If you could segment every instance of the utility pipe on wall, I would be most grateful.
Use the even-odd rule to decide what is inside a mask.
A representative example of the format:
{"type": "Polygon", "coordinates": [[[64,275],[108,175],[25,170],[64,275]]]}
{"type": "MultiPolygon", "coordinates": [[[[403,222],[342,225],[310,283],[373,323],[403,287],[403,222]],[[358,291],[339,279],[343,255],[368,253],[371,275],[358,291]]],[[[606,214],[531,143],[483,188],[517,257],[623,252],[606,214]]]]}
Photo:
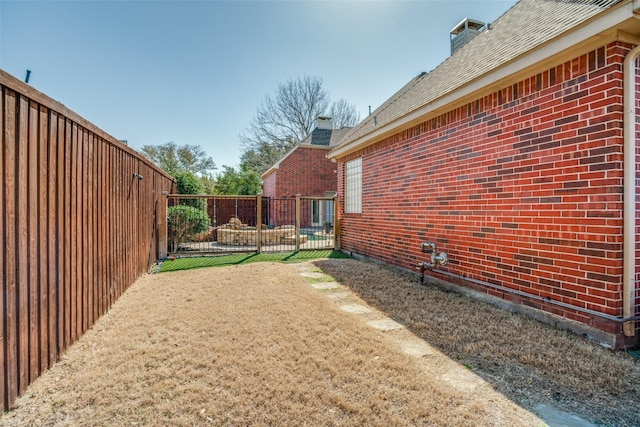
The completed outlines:
{"type": "MultiPolygon", "coordinates": [[[[624,61],[624,99],[623,168],[624,172],[623,185],[623,293],[623,318],[631,318],[635,315],[636,265],[636,143],[635,139],[636,125],[636,62],[640,54],[640,44],[630,51],[624,61]]],[[[635,321],[625,322],[623,328],[624,336],[635,336],[635,321]]]]}

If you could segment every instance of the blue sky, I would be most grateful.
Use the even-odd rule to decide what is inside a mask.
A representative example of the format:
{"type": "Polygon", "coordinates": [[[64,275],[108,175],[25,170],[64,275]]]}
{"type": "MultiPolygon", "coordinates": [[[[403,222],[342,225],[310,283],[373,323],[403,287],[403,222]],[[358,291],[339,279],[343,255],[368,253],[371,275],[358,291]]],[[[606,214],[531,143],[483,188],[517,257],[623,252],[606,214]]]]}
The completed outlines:
{"type": "Polygon", "coordinates": [[[214,159],[220,170],[223,164],[237,166],[241,152],[239,134],[248,126],[264,96],[274,93],[280,83],[306,75],[321,77],[333,101],[343,98],[357,107],[363,119],[368,113],[368,107],[376,108],[418,73],[433,69],[449,55],[449,31],[466,16],[491,23],[515,4],[516,0],[416,1],[163,1],[159,0],[61,1],[0,0],[0,68],[24,81],[27,68],[32,71],[29,84],[62,103],[118,139],[126,139],[133,148],[172,141],[180,145],[188,144],[201,145],[214,159]]]}

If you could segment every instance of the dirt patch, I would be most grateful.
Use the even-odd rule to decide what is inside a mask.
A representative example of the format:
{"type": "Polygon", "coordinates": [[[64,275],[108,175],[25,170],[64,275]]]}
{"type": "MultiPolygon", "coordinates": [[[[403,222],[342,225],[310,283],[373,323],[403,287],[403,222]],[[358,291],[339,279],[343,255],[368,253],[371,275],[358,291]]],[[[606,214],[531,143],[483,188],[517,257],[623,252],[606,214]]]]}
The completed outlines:
{"type": "Polygon", "coordinates": [[[368,305],[384,313],[438,350],[466,367],[489,383],[497,390],[524,408],[532,409],[541,403],[579,416],[594,423],[615,426],[640,426],[640,361],[625,353],[611,351],[573,333],[561,331],[522,315],[511,313],[456,293],[448,292],[431,285],[419,286],[416,276],[393,268],[352,260],[318,260],[314,264],[346,286],[368,305]]]}
{"type": "MultiPolygon", "coordinates": [[[[393,333],[410,333],[406,330],[385,332],[366,325],[358,315],[340,310],[340,296],[350,298],[345,289],[319,290],[307,283],[295,266],[265,263],[146,276],[135,283],[97,324],[66,352],[61,361],[35,381],[11,411],[0,418],[1,425],[320,425],[541,425],[539,420],[495,391],[491,386],[457,363],[443,357],[435,360],[442,368],[437,376],[423,367],[435,353],[428,348],[410,347],[414,355],[404,353],[393,340],[393,333]],[[331,292],[339,297],[328,298],[331,292]]],[[[386,288],[392,298],[413,300],[412,292],[424,292],[389,271],[351,260],[334,263],[318,262],[344,284],[359,278],[364,282],[354,287],[359,292],[376,282],[394,281],[399,288],[386,288]]],[[[382,308],[384,302],[365,296],[368,301],[382,308]]]]}

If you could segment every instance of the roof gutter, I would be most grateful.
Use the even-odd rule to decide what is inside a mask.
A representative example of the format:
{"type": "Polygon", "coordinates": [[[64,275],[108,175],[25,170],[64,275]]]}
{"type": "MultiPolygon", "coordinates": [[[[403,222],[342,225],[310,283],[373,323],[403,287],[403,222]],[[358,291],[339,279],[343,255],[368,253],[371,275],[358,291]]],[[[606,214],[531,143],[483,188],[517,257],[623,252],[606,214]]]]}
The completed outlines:
{"type": "Polygon", "coordinates": [[[397,133],[399,129],[424,121],[424,117],[457,102],[473,94],[489,87],[500,88],[501,81],[523,70],[545,62],[550,58],[602,34],[616,25],[634,16],[638,9],[639,0],[632,0],[625,5],[614,8],[607,14],[584,25],[579,27],[574,31],[544,45],[528,54],[520,57],[502,67],[490,72],[462,87],[429,103],[418,109],[350,142],[339,146],[330,153],[329,157],[333,159],[339,158],[352,153],[359,149],[372,144],[386,137],[397,133]]]}
{"type": "MultiPolygon", "coordinates": [[[[623,136],[624,140],[623,157],[624,181],[623,199],[623,317],[628,318],[635,315],[636,269],[636,146],[635,134],[636,128],[636,82],[637,60],[640,55],[640,44],[628,53],[624,61],[624,78],[623,82],[624,92],[624,120],[623,136]]],[[[623,324],[624,335],[630,337],[635,335],[635,322],[631,321],[623,324]]],[[[634,12],[638,12],[639,2],[635,0],[634,5],[634,12]]]]}

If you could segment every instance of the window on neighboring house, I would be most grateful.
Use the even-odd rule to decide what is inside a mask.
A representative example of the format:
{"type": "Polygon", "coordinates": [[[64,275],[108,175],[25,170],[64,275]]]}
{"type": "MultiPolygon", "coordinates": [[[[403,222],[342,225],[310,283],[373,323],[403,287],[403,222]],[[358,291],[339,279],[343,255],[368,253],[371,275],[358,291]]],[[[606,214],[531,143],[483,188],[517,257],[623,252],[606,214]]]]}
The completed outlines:
{"type": "Polygon", "coordinates": [[[362,159],[359,158],[354,160],[350,161],[345,164],[345,213],[362,213],[362,159]]]}

